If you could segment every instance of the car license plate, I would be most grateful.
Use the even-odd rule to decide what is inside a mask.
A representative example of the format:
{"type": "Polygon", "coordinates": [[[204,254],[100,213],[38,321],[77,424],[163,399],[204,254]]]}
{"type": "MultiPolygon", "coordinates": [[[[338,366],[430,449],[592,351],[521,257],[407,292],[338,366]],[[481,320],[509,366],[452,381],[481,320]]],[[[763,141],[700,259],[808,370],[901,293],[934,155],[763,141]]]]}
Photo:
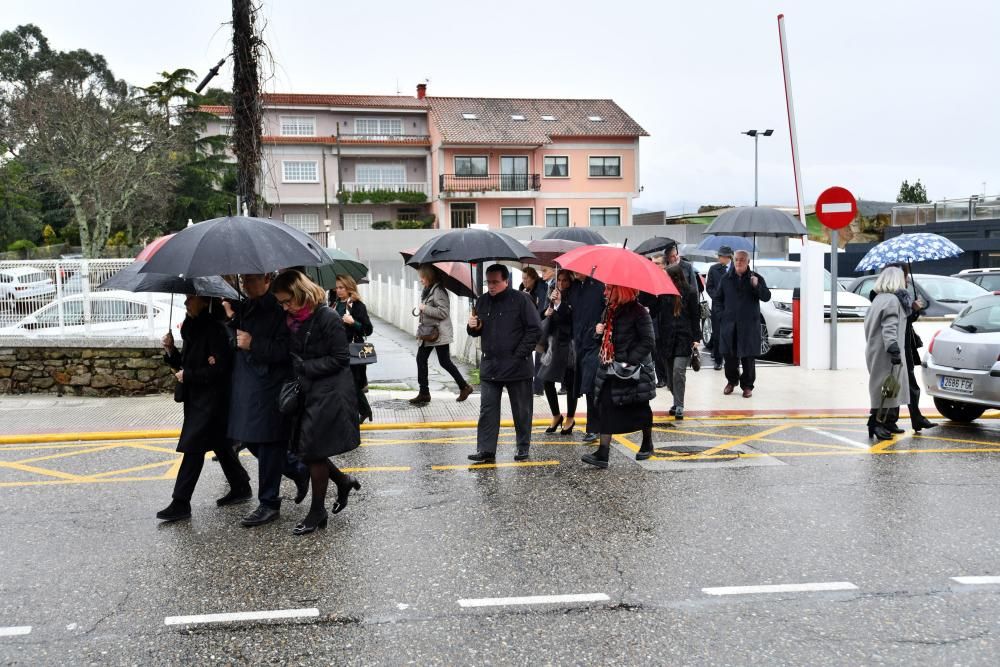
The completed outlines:
{"type": "Polygon", "coordinates": [[[941,379],[941,389],[969,394],[973,393],[973,382],[971,379],[948,376],[943,376],[941,379]]]}

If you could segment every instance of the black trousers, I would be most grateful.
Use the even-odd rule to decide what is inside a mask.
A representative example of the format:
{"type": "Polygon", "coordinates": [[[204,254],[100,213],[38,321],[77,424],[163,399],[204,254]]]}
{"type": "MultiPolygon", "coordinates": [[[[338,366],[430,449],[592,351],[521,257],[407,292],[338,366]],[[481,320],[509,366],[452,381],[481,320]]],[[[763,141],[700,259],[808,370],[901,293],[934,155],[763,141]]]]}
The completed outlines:
{"type": "Polygon", "coordinates": [[[587,422],[586,433],[591,434],[600,433],[598,409],[596,405],[596,397],[593,392],[585,394],[587,411],[587,422]]]}
{"type": "MultiPolygon", "coordinates": [[[[172,497],[177,500],[190,502],[205,461],[205,452],[185,452],[178,472],[172,497]]],[[[213,449],[229,485],[232,489],[249,488],[249,475],[240,462],[236,453],[228,440],[223,440],[220,444],[213,449]]]]}
{"type": "Polygon", "coordinates": [[[668,372],[663,359],[666,354],[662,347],[657,339],[655,347],[654,362],[654,366],[656,377],[658,383],[667,382],[668,372]]]}
{"type": "Polygon", "coordinates": [[[438,361],[443,370],[449,373],[460,389],[465,387],[468,383],[454,363],[450,354],[450,345],[441,345],[435,346],[421,345],[417,352],[417,358],[418,384],[420,392],[429,392],[428,363],[431,353],[436,350],[438,361]]]}
{"type": "Polygon", "coordinates": [[[731,384],[740,386],[743,389],[753,390],[756,376],[755,367],[755,357],[744,357],[740,358],[733,355],[726,355],[724,364],[726,379],[731,384]],[[742,374],[739,370],[742,365],[742,374]]]}
{"type": "Polygon", "coordinates": [[[721,313],[717,312],[713,310],[711,314],[712,334],[710,347],[711,347],[713,361],[716,365],[723,363],[723,355],[721,349],[721,345],[718,339],[721,327],[721,313]]]}
{"type": "Polygon", "coordinates": [[[358,412],[361,418],[371,414],[371,408],[366,395],[363,390],[367,383],[366,365],[362,364],[349,366],[351,371],[356,391],[358,406],[358,412]]]}
{"type": "Polygon", "coordinates": [[[534,365],[533,388],[535,394],[542,392],[544,383],[539,377],[539,372],[541,365],[541,353],[535,351],[534,356],[534,365]]]}
{"type": "Polygon", "coordinates": [[[503,382],[480,381],[481,408],[477,432],[477,450],[481,452],[496,453],[501,417],[501,402],[502,392],[505,387],[509,396],[516,435],[517,448],[526,448],[530,445],[533,411],[532,379],[503,382]]]}
{"type": "MultiPolygon", "coordinates": [[[[578,400],[575,389],[575,369],[569,368],[564,376],[562,384],[566,389],[567,401],[567,419],[572,419],[575,414],[578,400]]],[[[555,387],[555,382],[544,382],[543,386],[546,398],[552,415],[557,416],[561,414],[558,398],[558,394],[555,387]]]]}
{"type": "Polygon", "coordinates": [[[283,475],[294,481],[298,481],[309,474],[307,469],[295,456],[290,454],[287,449],[287,442],[283,440],[274,442],[258,443],[243,443],[247,448],[258,460],[258,499],[260,504],[275,509],[280,509],[281,502],[280,487],[281,479],[283,475]]]}

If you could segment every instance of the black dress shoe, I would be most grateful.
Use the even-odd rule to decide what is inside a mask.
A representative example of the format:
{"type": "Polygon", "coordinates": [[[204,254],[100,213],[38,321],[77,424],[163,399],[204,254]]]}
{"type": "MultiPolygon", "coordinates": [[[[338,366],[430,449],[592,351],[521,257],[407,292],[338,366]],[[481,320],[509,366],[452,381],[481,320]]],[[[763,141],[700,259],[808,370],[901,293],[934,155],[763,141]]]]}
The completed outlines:
{"type": "Polygon", "coordinates": [[[901,434],[905,432],[905,430],[899,427],[898,424],[893,423],[886,426],[886,430],[893,434],[901,434]]]}
{"type": "Polygon", "coordinates": [[[361,490],[361,484],[357,479],[350,475],[345,475],[346,479],[343,485],[337,485],[337,498],[334,502],[331,508],[331,512],[335,514],[344,510],[348,504],[349,497],[351,490],[361,490]]]}
{"type": "Polygon", "coordinates": [[[911,425],[914,431],[918,432],[924,429],[932,428],[938,425],[925,417],[921,415],[917,418],[911,420],[911,425]]]}
{"type": "Polygon", "coordinates": [[[468,460],[478,463],[495,463],[496,453],[486,452],[477,452],[467,456],[468,460]]]}
{"type": "Polygon", "coordinates": [[[232,489],[225,495],[217,499],[216,502],[218,506],[225,506],[247,502],[253,498],[252,489],[248,485],[247,487],[232,489]]]}
{"type": "Polygon", "coordinates": [[[191,518],[191,510],[190,503],[175,499],[165,508],[157,513],[155,517],[166,522],[171,522],[191,518]]]}
{"type": "Polygon", "coordinates": [[[308,473],[305,473],[295,481],[297,491],[294,500],[294,504],[300,504],[304,499],[309,491],[310,477],[308,473]]]}
{"type": "Polygon", "coordinates": [[[723,364],[719,363],[715,363],[713,367],[715,371],[719,371],[723,369],[723,364]]]}
{"type": "Polygon", "coordinates": [[[241,524],[246,527],[252,527],[259,526],[277,520],[280,515],[280,511],[260,504],[253,512],[241,520],[241,524]]]}
{"type": "Polygon", "coordinates": [[[528,447],[519,447],[515,456],[514,457],[514,461],[524,461],[528,459],[530,455],[528,447]]]}
{"type": "Polygon", "coordinates": [[[581,457],[582,462],[602,469],[606,469],[610,466],[607,458],[599,458],[599,456],[596,452],[591,454],[587,454],[581,457]]]}
{"type": "Polygon", "coordinates": [[[292,535],[303,535],[311,533],[317,530],[317,528],[326,528],[328,521],[328,514],[324,509],[322,512],[314,513],[311,510],[304,519],[293,528],[292,535]]]}

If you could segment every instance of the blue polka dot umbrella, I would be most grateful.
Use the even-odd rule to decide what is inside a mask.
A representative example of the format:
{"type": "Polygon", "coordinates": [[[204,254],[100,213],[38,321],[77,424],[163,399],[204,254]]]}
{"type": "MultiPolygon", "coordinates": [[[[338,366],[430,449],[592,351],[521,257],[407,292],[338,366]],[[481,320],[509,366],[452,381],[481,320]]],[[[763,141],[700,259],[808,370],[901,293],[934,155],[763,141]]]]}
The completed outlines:
{"type": "Polygon", "coordinates": [[[901,234],[876,245],[864,257],[856,267],[855,271],[877,271],[890,264],[905,264],[950,258],[962,254],[963,250],[951,241],[939,235],[931,233],[915,233],[913,234],[901,234]]]}

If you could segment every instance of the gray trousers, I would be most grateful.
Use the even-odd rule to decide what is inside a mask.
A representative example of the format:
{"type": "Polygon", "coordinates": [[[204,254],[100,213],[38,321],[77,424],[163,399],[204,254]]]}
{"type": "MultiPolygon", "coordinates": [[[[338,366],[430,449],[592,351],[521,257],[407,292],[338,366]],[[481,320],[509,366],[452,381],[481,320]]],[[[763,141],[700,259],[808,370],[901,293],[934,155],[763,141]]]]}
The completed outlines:
{"type": "Polygon", "coordinates": [[[480,395],[481,408],[477,433],[477,451],[496,454],[501,418],[501,399],[503,388],[507,389],[515,427],[517,448],[527,448],[530,444],[533,413],[533,391],[531,379],[507,382],[494,382],[481,380],[480,395]]]}
{"type": "Polygon", "coordinates": [[[683,356],[681,357],[667,357],[663,360],[666,367],[666,378],[669,389],[673,396],[673,403],[674,407],[684,409],[684,398],[686,386],[686,372],[690,362],[690,356],[683,356]]]}

